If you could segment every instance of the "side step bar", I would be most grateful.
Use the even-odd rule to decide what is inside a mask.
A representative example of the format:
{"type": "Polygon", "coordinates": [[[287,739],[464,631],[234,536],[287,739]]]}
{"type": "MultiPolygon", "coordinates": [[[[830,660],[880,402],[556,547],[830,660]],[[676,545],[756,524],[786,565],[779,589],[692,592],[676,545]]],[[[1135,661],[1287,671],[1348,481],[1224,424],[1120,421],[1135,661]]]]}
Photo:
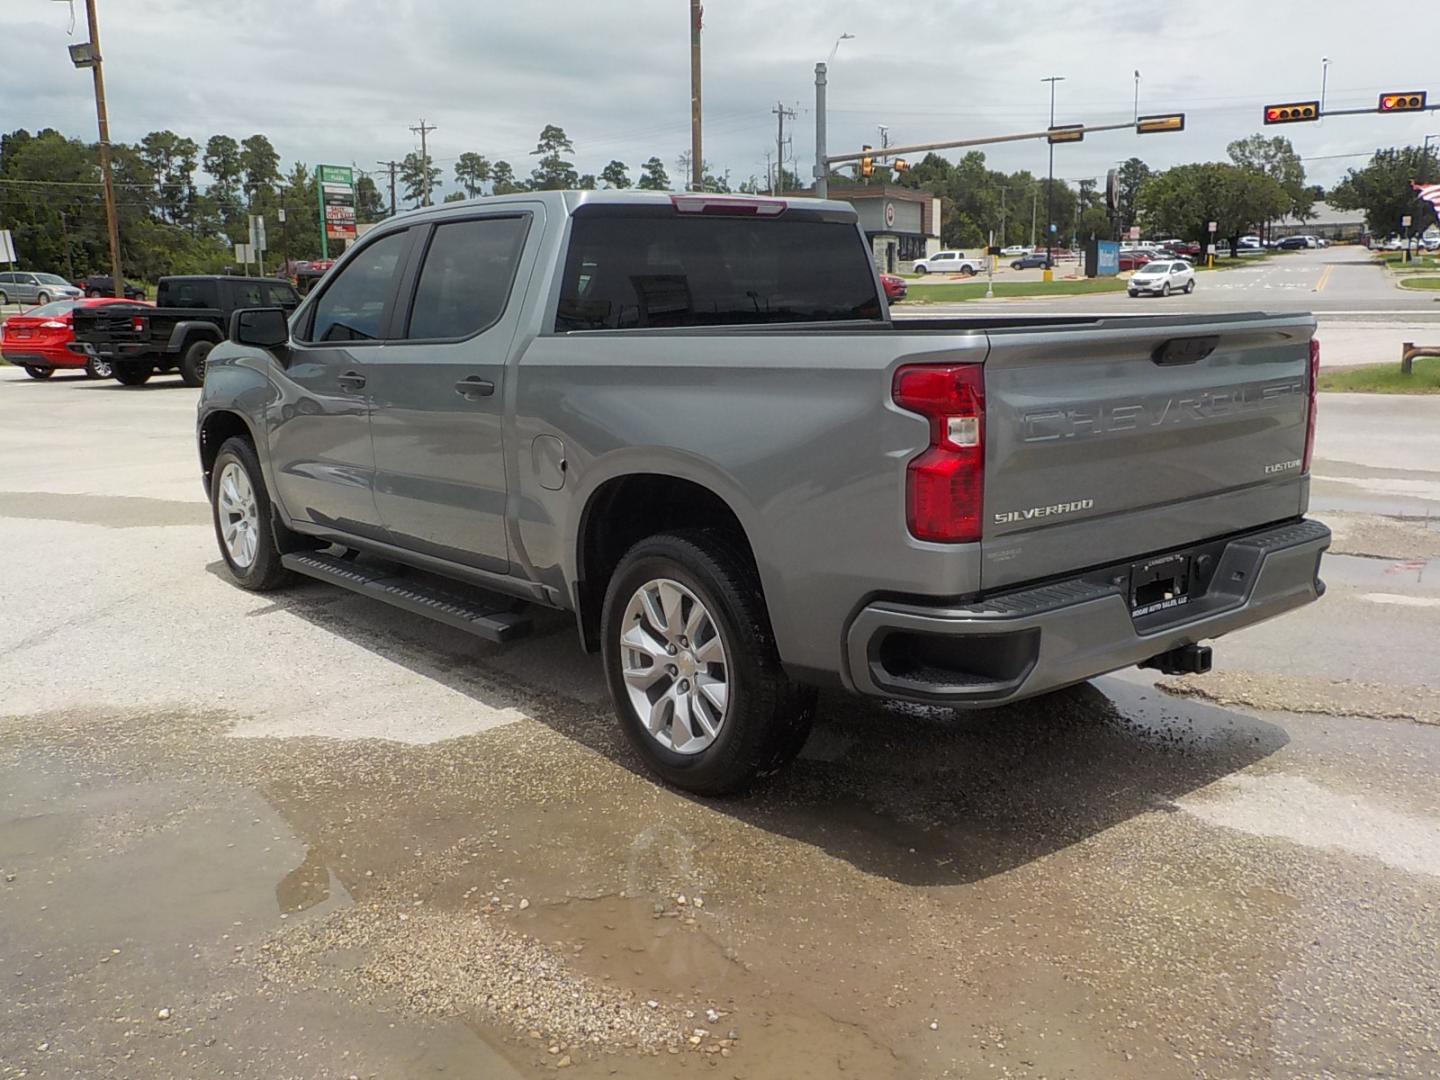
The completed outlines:
{"type": "Polygon", "coordinates": [[[495,643],[504,644],[528,635],[532,622],[527,614],[506,609],[509,601],[497,599],[492,607],[477,599],[465,598],[433,587],[427,583],[325,554],[303,552],[282,555],[282,564],[291,571],[351,590],[413,613],[433,619],[495,643]]]}

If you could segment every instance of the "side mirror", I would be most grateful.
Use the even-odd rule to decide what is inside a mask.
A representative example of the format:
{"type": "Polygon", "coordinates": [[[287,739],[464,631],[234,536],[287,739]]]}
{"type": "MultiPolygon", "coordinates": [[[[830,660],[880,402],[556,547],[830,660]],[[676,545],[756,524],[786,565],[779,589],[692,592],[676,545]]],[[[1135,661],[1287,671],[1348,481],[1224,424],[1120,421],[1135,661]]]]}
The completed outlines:
{"type": "Polygon", "coordinates": [[[231,342],[269,350],[280,348],[289,343],[289,330],[287,317],[283,309],[277,307],[240,309],[233,312],[229,324],[228,337],[231,342]]]}

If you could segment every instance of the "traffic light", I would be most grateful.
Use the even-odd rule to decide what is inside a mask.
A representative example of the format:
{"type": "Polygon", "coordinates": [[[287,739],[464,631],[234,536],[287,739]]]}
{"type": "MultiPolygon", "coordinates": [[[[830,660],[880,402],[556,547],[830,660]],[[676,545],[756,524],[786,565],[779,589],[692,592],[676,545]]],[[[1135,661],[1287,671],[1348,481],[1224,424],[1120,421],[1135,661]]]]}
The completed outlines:
{"type": "Polygon", "coordinates": [[[1320,118],[1320,102],[1319,100],[1272,105],[1266,105],[1264,113],[1264,121],[1266,125],[1316,121],[1320,118]]]}
{"type": "Polygon", "coordinates": [[[1400,93],[1388,93],[1380,95],[1378,111],[1384,113],[1425,110],[1427,106],[1427,95],[1425,91],[1412,91],[1400,93]]]}
{"type": "Polygon", "coordinates": [[[911,165],[906,159],[901,158],[897,158],[894,163],[893,168],[898,173],[904,173],[910,171],[911,165]]]}
{"type": "Polygon", "coordinates": [[[1048,142],[1052,144],[1084,141],[1084,125],[1079,123],[1074,125],[1064,125],[1049,127],[1048,132],[1048,142]]]}
{"type": "Polygon", "coordinates": [[[1137,133],[1141,134],[1180,131],[1185,129],[1185,114],[1178,114],[1143,116],[1138,118],[1136,122],[1137,133]]]}
{"type": "Polygon", "coordinates": [[[868,144],[863,144],[862,149],[863,155],[861,159],[860,171],[862,176],[867,177],[873,176],[875,169],[874,157],[869,152],[874,148],[868,144]]]}

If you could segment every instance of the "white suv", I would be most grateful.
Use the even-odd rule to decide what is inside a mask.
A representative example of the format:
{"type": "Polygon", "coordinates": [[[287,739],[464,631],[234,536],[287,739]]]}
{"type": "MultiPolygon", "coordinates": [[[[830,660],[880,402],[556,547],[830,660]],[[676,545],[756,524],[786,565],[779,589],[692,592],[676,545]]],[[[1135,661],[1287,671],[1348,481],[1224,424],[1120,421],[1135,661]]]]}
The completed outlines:
{"type": "Polygon", "coordinates": [[[1143,293],[1167,296],[1176,291],[1190,293],[1195,289],[1195,271],[1188,262],[1162,260],[1150,263],[1134,272],[1128,283],[1128,289],[1130,297],[1137,297],[1143,293]]]}

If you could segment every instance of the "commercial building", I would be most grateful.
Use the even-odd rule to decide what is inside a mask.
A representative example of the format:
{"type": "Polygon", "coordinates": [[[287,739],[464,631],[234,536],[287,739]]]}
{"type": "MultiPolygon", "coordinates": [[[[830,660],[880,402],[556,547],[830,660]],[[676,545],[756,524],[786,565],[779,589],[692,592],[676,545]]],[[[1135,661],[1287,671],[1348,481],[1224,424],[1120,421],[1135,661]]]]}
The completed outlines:
{"type": "MultiPolygon", "coordinates": [[[[848,184],[832,180],[829,185],[829,198],[851,203],[870,243],[877,268],[882,272],[897,273],[909,271],[915,261],[940,250],[940,199],[924,191],[883,184],[848,184]]],[[[813,196],[813,190],[784,193],[788,196],[813,196]]]]}

